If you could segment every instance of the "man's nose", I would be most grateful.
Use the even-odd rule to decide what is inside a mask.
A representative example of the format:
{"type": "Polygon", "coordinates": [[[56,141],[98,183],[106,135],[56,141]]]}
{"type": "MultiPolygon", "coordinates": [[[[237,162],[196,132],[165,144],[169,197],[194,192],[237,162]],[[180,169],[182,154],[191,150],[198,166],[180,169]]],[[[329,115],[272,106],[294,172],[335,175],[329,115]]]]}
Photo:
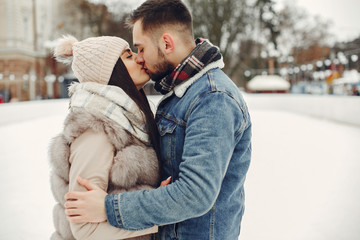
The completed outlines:
{"type": "Polygon", "coordinates": [[[135,59],[136,63],[140,64],[144,63],[144,61],[143,57],[139,54],[138,53],[135,57],[135,59]]]}

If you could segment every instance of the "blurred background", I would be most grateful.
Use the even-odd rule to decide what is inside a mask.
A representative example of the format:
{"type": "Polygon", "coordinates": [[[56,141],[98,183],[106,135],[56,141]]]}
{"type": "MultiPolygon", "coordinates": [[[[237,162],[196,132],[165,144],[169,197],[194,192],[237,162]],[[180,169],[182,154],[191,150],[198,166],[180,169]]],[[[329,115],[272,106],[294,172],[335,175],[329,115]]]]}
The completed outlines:
{"type": "MultiPolygon", "coordinates": [[[[358,13],[360,2],[355,0],[319,0],[315,1],[303,0],[183,0],[191,10],[194,20],[195,37],[208,38],[214,44],[219,46],[225,61],[225,71],[240,89],[252,93],[288,93],[326,95],[359,95],[360,85],[359,64],[360,46],[360,17],[358,13]]],[[[65,34],[71,34],[80,40],[91,36],[108,35],[120,36],[132,43],[131,34],[124,25],[124,20],[130,11],[144,1],[137,0],[0,0],[0,102],[9,102],[61,98],[67,98],[67,85],[76,79],[69,68],[56,62],[52,56],[52,50],[55,45],[55,40],[65,34]]],[[[150,84],[147,88],[148,93],[155,94],[150,84]]]]}

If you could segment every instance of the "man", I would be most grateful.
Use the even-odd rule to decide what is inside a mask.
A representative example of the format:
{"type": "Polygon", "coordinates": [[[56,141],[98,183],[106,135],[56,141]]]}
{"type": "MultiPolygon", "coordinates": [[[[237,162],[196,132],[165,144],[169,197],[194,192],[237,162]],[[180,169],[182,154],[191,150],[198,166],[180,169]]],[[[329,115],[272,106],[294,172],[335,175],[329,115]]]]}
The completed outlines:
{"type": "Polygon", "coordinates": [[[194,41],[191,16],[188,10],[180,0],[148,0],[133,12],[128,22],[133,28],[133,43],[138,49],[137,62],[141,64],[155,82],[155,89],[165,95],[157,108],[156,119],[160,135],[160,143],[163,171],[162,180],[171,177],[171,184],[153,190],[130,192],[112,195],[107,195],[91,183],[82,179],[78,181],[90,191],[84,193],[78,192],[68,193],[66,207],[69,220],[75,222],[90,222],[108,220],[111,225],[128,230],[139,230],[156,225],[161,226],[157,238],[162,240],[175,239],[198,240],[206,239],[237,240],[240,233],[240,225],[244,210],[244,183],[251,156],[251,123],[247,107],[238,89],[222,70],[223,62],[219,49],[205,40],[198,39],[194,41]]]}

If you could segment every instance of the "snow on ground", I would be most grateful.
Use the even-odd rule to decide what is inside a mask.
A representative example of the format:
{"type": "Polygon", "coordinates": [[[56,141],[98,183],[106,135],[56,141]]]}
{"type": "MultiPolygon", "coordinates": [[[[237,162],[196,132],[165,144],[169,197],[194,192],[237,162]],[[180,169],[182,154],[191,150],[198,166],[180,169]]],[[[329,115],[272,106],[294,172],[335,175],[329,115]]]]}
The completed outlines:
{"type": "Polygon", "coordinates": [[[350,126],[290,113],[277,111],[252,111],[253,125],[253,157],[246,184],[246,207],[240,240],[305,240],[351,240],[360,239],[360,174],[360,159],[359,154],[360,128],[350,126]]]}
{"type": "MultiPolygon", "coordinates": [[[[253,123],[253,157],[246,183],[246,209],[242,225],[240,240],[346,240],[360,239],[360,173],[360,161],[359,154],[360,128],[298,114],[275,110],[270,111],[254,109],[250,111],[253,123]]],[[[0,226],[0,239],[9,240],[47,240],[54,230],[52,222],[52,208],[54,203],[49,184],[49,169],[47,157],[47,147],[50,139],[61,131],[68,104],[67,100],[55,100],[0,106],[0,158],[1,162],[0,177],[0,214],[2,218],[0,226]]]]}

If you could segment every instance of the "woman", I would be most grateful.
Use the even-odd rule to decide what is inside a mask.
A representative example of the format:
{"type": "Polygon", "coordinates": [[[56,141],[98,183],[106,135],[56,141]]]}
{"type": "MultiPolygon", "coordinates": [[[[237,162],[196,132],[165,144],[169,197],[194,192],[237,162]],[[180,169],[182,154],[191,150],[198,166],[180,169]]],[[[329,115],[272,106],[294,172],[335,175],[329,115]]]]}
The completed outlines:
{"type": "Polygon", "coordinates": [[[142,66],[137,64],[127,42],[120,38],[114,37],[101,37],[89,38],[79,42],[73,36],[66,36],[59,40],[59,45],[55,48],[54,55],[58,61],[71,64],[72,69],[79,82],[71,85],[69,89],[70,99],[69,113],[65,121],[63,132],[52,140],[49,151],[51,170],[51,181],[52,191],[57,202],[53,212],[56,231],[50,239],[150,239],[151,234],[157,232],[157,226],[137,232],[126,231],[112,227],[106,222],[77,224],[67,222],[66,214],[71,215],[71,211],[65,214],[64,203],[64,194],[69,191],[87,191],[77,183],[77,176],[89,179],[109,193],[156,188],[159,184],[159,165],[157,157],[159,153],[158,136],[157,130],[149,104],[142,88],[149,78],[142,66]]]}

